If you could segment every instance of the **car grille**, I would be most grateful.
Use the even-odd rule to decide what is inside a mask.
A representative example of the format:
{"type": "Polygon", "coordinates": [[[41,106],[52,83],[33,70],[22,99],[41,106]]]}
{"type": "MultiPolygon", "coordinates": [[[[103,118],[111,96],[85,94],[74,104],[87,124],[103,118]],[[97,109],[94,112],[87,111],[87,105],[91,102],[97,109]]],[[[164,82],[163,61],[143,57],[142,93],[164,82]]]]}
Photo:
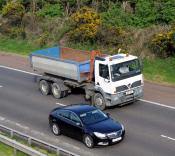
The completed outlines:
{"type": "Polygon", "coordinates": [[[110,133],[107,134],[108,138],[113,139],[121,136],[122,134],[122,130],[119,131],[110,133]]]}

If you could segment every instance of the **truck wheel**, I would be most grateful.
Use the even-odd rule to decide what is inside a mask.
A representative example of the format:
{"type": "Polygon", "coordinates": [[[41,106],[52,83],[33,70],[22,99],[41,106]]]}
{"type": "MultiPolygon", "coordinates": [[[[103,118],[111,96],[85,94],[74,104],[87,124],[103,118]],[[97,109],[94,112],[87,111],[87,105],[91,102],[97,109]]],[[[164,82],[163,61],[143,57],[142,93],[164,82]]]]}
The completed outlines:
{"type": "Polygon", "coordinates": [[[92,98],[92,103],[93,105],[101,110],[104,110],[106,108],[106,104],[103,96],[101,95],[103,94],[97,93],[96,92],[92,98]]]}
{"type": "Polygon", "coordinates": [[[68,90],[64,90],[66,91],[63,91],[63,97],[69,96],[68,95],[68,90]]]}
{"type": "Polygon", "coordinates": [[[60,84],[54,83],[52,85],[52,93],[55,98],[59,99],[63,97],[63,91],[61,91],[61,89],[59,85],[60,84]]]}
{"type": "Polygon", "coordinates": [[[49,94],[51,89],[50,84],[50,83],[45,80],[41,80],[39,83],[39,88],[42,94],[44,95],[48,95],[49,94]]]}
{"type": "Polygon", "coordinates": [[[84,97],[85,101],[89,101],[91,99],[90,95],[85,94],[84,97]]]}

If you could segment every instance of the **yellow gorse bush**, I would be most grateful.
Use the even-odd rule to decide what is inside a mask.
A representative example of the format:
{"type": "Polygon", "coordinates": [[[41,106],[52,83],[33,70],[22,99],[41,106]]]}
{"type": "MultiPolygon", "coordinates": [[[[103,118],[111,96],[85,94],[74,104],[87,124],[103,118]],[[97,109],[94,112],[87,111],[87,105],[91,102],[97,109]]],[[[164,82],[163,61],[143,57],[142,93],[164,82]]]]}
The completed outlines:
{"type": "Polygon", "coordinates": [[[86,7],[84,7],[82,8],[71,16],[71,20],[73,21],[74,29],[70,32],[73,39],[84,40],[94,39],[98,31],[101,24],[101,19],[97,12],[94,9],[86,7]]]}
{"type": "Polygon", "coordinates": [[[172,29],[167,32],[160,33],[155,35],[154,37],[153,35],[153,38],[151,42],[151,46],[153,49],[153,50],[158,56],[163,57],[167,57],[171,56],[175,54],[175,31],[174,26],[172,29]]]}
{"type": "Polygon", "coordinates": [[[25,13],[25,9],[23,5],[19,2],[18,1],[14,2],[15,1],[11,1],[9,2],[4,6],[2,10],[2,14],[3,16],[10,15],[21,16],[25,13]]]}

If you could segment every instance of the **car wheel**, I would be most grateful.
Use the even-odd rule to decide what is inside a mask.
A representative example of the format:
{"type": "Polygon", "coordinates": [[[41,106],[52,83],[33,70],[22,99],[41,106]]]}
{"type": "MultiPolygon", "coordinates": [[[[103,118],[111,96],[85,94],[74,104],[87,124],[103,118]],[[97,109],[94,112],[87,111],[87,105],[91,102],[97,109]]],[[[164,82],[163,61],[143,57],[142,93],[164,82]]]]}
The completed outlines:
{"type": "Polygon", "coordinates": [[[88,148],[93,148],[94,144],[94,142],[91,136],[89,135],[85,135],[83,139],[83,140],[85,144],[88,148]]]}
{"type": "Polygon", "coordinates": [[[42,94],[44,95],[48,95],[50,92],[51,86],[50,88],[50,83],[45,80],[41,80],[39,83],[39,87],[42,94]]]}
{"type": "Polygon", "coordinates": [[[62,92],[60,87],[59,84],[55,83],[53,83],[52,86],[52,93],[55,98],[59,99],[63,97],[63,92],[62,92]]]}
{"type": "Polygon", "coordinates": [[[93,100],[92,103],[93,105],[101,110],[105,110],[106,106],[105,100],[103,96],[101,96],[103,95],[99,93],[95,93],[93,97],[92,96],[93,100]]]}
{"type": "Polygon", "coordinates": [[[58,135],[57,136],[61,134],[61,132],[60,128],[57,124],[53,123],[51,129],[52,127],[52,133],[53,131],[54,135],[58,135]]]}

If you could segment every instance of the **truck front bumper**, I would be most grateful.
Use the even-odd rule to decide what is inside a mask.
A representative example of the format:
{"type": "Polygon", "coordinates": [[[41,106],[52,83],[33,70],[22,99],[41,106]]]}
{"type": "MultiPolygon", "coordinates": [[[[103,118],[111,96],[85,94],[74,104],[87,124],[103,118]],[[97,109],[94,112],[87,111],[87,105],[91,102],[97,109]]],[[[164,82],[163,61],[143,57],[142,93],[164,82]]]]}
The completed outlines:
{"type": "Polygon", "coordinates": [[[108,95],[110,94],[106,95],[107,102],[106,100],[106,105],[109,106],[122,105],[133,102],[134,101],[135,101],[140,98],[143,97],[143,86],[138,86],[140,87],[136,87],[129,90],[133,92],[131,94],[127,94],[128,90],[120,92],[116,93],[118,94],[108,95]]]}

